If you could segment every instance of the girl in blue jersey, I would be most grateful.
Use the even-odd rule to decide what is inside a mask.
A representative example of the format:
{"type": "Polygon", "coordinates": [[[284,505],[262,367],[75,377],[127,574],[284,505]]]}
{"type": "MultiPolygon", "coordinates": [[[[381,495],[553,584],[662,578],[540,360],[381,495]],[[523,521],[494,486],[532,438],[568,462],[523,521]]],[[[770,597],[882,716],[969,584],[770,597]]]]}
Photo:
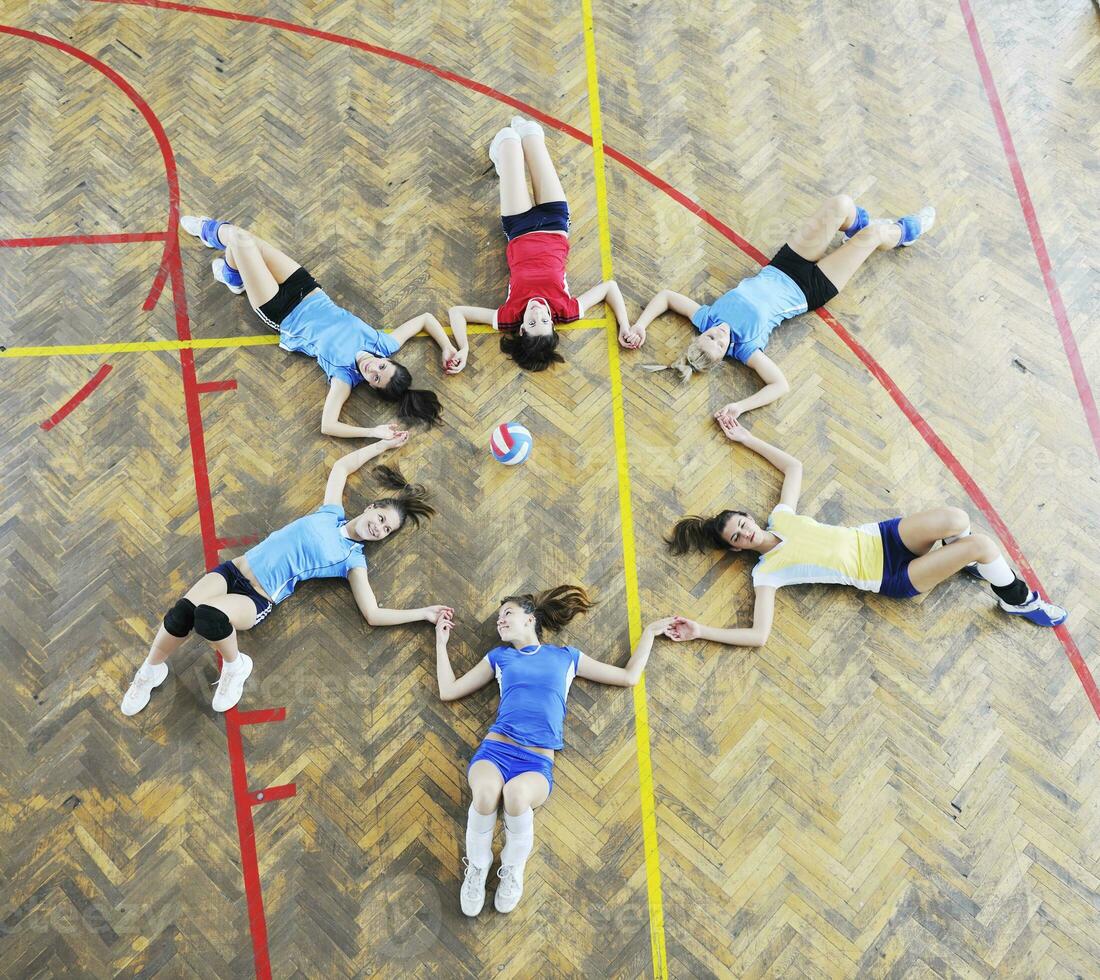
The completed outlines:
{"type": "Polygon", "coordinates": [[[676,361],[668,365],[645,365],[646,370],[676,370],[684,381],[695,371],[705,371],[728,357],[754,369],[764,386],[746,398],[726,404],[721,410],[736,419],[741,413],[767,405],[788,392],[789,386],[779,367],[763,353],[773,329],[784,320],[821,307],[834,298],[873,252],[912,245],[934,223],[935,211],[931,206],[896,221],[874,220],[846,194],[829,198],[758,274],[748,278],[708,306],[668,289],[660,291],[649,303],[631,329],[620,332],[620,344],[632,350],[644,345],[647,328],[653,319],[669,310],[689,318],[699,334],[676,361]],[[847,239],[843,246],[826,255],[826,251],[838,228],[847,239]]]}
{"type": "Polygon", "coordinates": [[[210,248],[225,249],[225,257],[212,261],[213,276],[235,293],[246,292],[253,309],[268,326],[280,332],[280,347],[314,357],[331,382],[323,410],[321,428],[323,434],[346,438],[386,438],[398,429],[392,424],[369,429],[340,422],[340,414],[353,388],[363,382],[384,400],[397,404],[398,417],[407,422],[420,421],[434,426],[440,419],[442,411],[438,397],[431,391],[413,388],[409,369],[392,359],[405,342],[424,329],[441,348],[444,372],[456,375],[465,365],[468,353],[465,325],[455,328],[455,345],[447,336],[437,319],[429,312],[410,319],[390,332],[380,332],[332,301],[306,269],[278,249],[241,228],[207,217],[183,216],[180,225],[210,248]]]}
{"type": "Polygon", "coordinates": [[[466,830],[466,871],[460,895],[462,912],[475,917],[483,908],[498,806],[503,797],[505,841],[494,905],[502,913],[514,909],[522,893],[524,866],[533,845],[533,809],[545,802],[553,786],[554,753],[563,747],[563,725],[569,688],[575,676],[609,685],[630,686],[637,684],[645,668],[655,637],[671,626],[671,618],[648,625],[625,668],[594,660],[574,647],[542,643],[543,630],[557,631],[593,605],[582,587],[563,585],[541,593],[507,597],[498,608],[497,628],[502,644],[492,649],[476,666],[456,680],[446,647],[453,625],[451,617],[441,617],[437,624],[436,665],[440,696],[445,702],[465,697],[497,678],[501,696],[496,719],[470,762],[467,774],[473,797],[466,830]]]}
{"type": "Polygon", "coordinates": [[[342,457],[330,470],[322,507],[269,535],[242,556],[225,562],[201,578],[166,614],[147,655],[122,701],[122,714],[135,715],[147,705],[152,691],[169,676],[166,661],[193,631],[214,645],[224,661],[212,707],[221,713],[237,704],[252,668],[252,659],[238,649],[238,633],[255,627],[302,582],[315,578],[346,577],[360,611],[370,625],[385,626],[419,621],[450,622],[454,611],[440,604],[410,609],[380,608],[368,579],[366,549],[400,529],[407,519],[417,526],[435,513],[422,486],[408,484],[397,469],[378,465],[373,474],[392,493],[369,504],[357,517],[346,519],[342,499],[347,478],[372,459],[405,443],[408,433],[403,432],[342,457]]]}
{"type": "Polygon", "coordinates": [[[754,451],[778,469],[784,478],[779,500],[764,528],[743,510],[724,510],[710,518],[691,516],[679,520],[666,544],[676,556],[691,551],[755,552],[758,556],[752,574],[755,597],[752,625],[746,628],[716,628],[676,616],[667,635],[677,641],[704,639],[736,646],[763,647],[772,627],[776,590],[780,587],[813,583],[845,585],[895,598],[910,598],[929,591],[962,570],[989,585],[1002,610],[1045,627],[1056,627],[1068,617],[1065,610],[1040,598],[1010,567],[991,536],[971,533],[969,516],[957,507],[944,505],[904,517],[852,527],[826,525],[797,512],[802,480],[802,464],[795,458],[751,434],[736,419],[720,412],[717,420],[729,439],[754,451]]]}

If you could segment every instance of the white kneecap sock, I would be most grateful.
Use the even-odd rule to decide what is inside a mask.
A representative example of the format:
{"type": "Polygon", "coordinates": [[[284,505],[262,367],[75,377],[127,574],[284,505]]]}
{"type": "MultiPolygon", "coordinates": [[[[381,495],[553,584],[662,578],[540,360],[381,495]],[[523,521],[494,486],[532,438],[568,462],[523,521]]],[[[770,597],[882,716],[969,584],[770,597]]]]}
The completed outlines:
{"type": "Polygon", "coordinates": [[[987,564],[977,563],[976,567],[981,577],[993,586],[1001,587],[1010,585],[1016,580],[1016,575],[1007,563],[1003,556],[999,556],[994,561],[987,564]]]}
{"type": "Polygon", "coordinates": [[[528,809],[522,813],[514,816],[504,811],[505,842],[501,854],[501,865],[524,865],[533,847],[533,809],[528,809]]]}
{"type": "Polygon", "coordinates": [[[466,854],[471,864],[478,867],[487,868],[492,862],[492,845],[497,816],[496,810],[489,814],[481,814],[471,805],[468,812],[468,820],[466,832],[466,854]]]}

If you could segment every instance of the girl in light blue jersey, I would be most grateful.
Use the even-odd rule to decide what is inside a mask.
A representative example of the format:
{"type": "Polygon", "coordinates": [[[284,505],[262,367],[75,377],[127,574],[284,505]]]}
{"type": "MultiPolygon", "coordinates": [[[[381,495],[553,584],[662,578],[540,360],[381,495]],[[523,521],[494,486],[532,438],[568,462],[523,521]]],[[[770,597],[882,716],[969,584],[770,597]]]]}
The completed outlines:
{"type": "Polygon", "coordinates": [[[709,305],[702,305],[679,293],[663,289],[650,302],[631,329],[619,332],[620,345],[633,350],[645,344],[647,328],[653,319],[669,310],[689,318],[699,334],[677,360],[668,365],[645,365],[646,370],[676,370],[684,381],[695,371],[704,371],[728,357],[747,365],[759,375],[764,386],[746,398],[726,404],[720,411],[735,419],[744,412],[767,405],[788,392],[789,386],[779,367],[763,352],[774,329],[780,322],[825,305],[845,287],[855,273],[874,252],[912,245],[934,223],[935,211],[930,207],[896,221],[874,220],[846,194],[829,198],[758,274],[748,278],[709,305]],[[838,230],[846,237],[845,245],[826,255],[827,247],[838,230]]]}
{"type": "Polygon", "coordinates": [[[456,680],[447,649],[453,620],[443,616],[437,624],[436,666],[440,695],[444,702],[465,697],[497,678],[501,696],[496,719],[470,762],[467,774],[473,797],[466,830],[466,869],[460,896],[462,912],[475,917],[483,908],[498,806],[503,797],[505,841],[494,905],[502,913],[514,909],[522,893],[524,866],[533,845],[533,809],[545,802],[552,790],[554,753],[563,747],[563,725],[569,688],[575,676],[609,685],[634,686],[640,679],[656,636],[671,626],[671,618],[648,625],[625,668],[593,660],[575,647],[542,643],[543,631],[557,631],[593,605],[591,599],[581,587],[564,585],[540,593],[507,597],[498,608],[497,630],[503,645],[495,647],[473,668],[456,680]]]}
{"type": "Polygon", "coordinates": [[[212,707],[221,713],[237,704],[253,665],[251,658],[238,649],[238,633],[255,627],[302,582],[317,578],[346,577],[362,615],[371,626],[394,625],[418,621],[450,622],[454,611],[440,604],[410,609],[380,608],[368,579],[366,547],[387,538],[411,519],[416,527],[435,513],[422,486],[408,484],[397,469],[378,465],[373,473],[390,494],[369,504],[357,517],[346,519],[342,499],[347,478],[370,460],[405,443],[409,434],[403,432],[342,457],[330,470],[322,507],[271,534],[241,557],[222,563],[204,576],[167,612],[145,659],[123,699],[121,711],[130,717],[148,705],[152,691],[168,678],[167,660],[193,631],[213,645],[224,661],[212,707]]]}
{"type": "Polygon", "coordinates": [[[438,397],[427,389],[413,389],[410,371],[393,359],[404,343],[424,329],[440,347],[445,373],[454,375],[464,368],[468,354],[465,325],[456,326],[454,345],[431,312],[412,318],[390,332],[379,331],[334,302],[305,268],[269,243],[236,226],[207,217],[182,216],[181,227],[211,248],[226,250],[212,265],[214,277],[235,293],[245,292],[253,309],[268,326],[280,333],[280,347],[313,357],[329,379],[329,391],[322,413],[321,429],[324,434],[347,438],[385,438],[398,428],[392,424],[368,429],[340,422],[340,414],[353,388],[363,382],[380,397],[396,404],[399,417],[406,422],[420,421],[432,425],[440,421],[442,410],[438,397]]]}

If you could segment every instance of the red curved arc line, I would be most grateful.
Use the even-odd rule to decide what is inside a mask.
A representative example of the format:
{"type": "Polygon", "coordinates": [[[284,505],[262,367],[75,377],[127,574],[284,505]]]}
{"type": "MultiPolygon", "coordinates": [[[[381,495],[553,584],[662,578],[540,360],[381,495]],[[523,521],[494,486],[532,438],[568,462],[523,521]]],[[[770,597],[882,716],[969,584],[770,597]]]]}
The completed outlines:
{"type": "Polygon", "coordinates": [[[178,237],[179,195],[177,173],[171,149],[159,120],[129,82],[108,65],[77,48],[49,36],[7,25],[0,25],[0,32],[46,44],[82,61],[110,80],[123,91],[142,115],[156,138],[164,160],[169,196],[169,210],[167,235],[160,265],[149,294],[143,306],[144,310],[149,311],[155,306],[166,280],[170,258],[174,251],[178,252],[178,237]]]}
{"type": "MultiPolygon", "coordinates": [[[[525,112],[531,117],[588,145],[593,145],[591,136],[536,108],[479,82],[402,53],[352,38],[277,19],[243,14],[222,9],[172,2],[168,0],[92,0],[92,2],[119,4],[169,10],[258,25],[316,38],[360,50],[422,70],[525,112]]],[[[1004,521],[968,472],[876,359],[825,308],[816,312],[880,383],[927,444],[953,475],[982,512],[1031,586],[1045,596],[1045,590],[1004,521]]],[[[605,144],[604,153],[626,167],[699,217],[760,264],[767,263],[767,256],[707,210],[629,156],[605,144]]],[[[1100,691],[1067,627],[1062,625],[1054,630],[1095,712],[1100,719],[1100,691]]]]}
{"type": "MultiPolygon", "coordinates": [[[[55,48],[85,63],[110,80],[128,96],[145,119],[156,140],[163,158],[169,195],[169,216],[166,244],[158,272],[145,307],[151,310],[167,280],[171,277],[177,334],[180,340],[190,340],[190,333],[182,265],[178,243],[179,191],[173,151],[163,127],[153,111],[124,78],[104,63],[83,51],[49,36],[0,24],[0,31],[55,48]]],[[[238,830],[243,876],[256,973],[260,980],[270,980],[271,972],[262,892],[242,741],[240,735],[241,721],[236,707],[225,714],[232,792],[238,830]]],[[[189,431],[201,537],[207,569],[212,569],[218,563],[219,549],[214,525],[203,429],[193,351],[184,348],[180,353],[186,416],[189,431]]]]}
{"type": "Polygon", "coordinates": [[[95,375],[52,415],[40,424],[41,428],[45,430],[50,430],[66,417],[102,383],[112,370],[112,366],[108,364],[103,364],[95,375]]]}

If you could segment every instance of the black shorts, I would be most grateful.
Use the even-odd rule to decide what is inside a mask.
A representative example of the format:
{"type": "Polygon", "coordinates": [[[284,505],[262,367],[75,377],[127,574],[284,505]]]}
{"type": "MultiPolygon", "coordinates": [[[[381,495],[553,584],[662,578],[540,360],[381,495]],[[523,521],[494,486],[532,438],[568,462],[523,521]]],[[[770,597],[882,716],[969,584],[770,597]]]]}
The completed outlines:
{"type": "Polygon", "coordinates": [[[567,201],[552,201],[536,205],[525,212],[501,217],[502,227],[509,242],[518,237],[534,231],[551,232],[555,231],[568,233],[570,224],[570,215],[567,201]]]}
{"type": "Polygon", "coordinates": [[[232,561],[227,561],[218,565],[212,572],[219,574],[226,580],[228,588],[228,594],[244,596],[252,600],[256,608],[256,619],[253,626],[268,616],[274,605],[271,600],[261,595],[251,584],[232,561]]]}
{"type": "Polygon", "coordinates": [[[829,279],[819,268],[817,264],[801,256],[785,243],[769,263],[791,278],[799,287],[806,298],[808,310],[814,310],[826,304],[838,295],[838,290],[829,279]]]}
{"type": "Polygon", "coordinates": [[[276,295],[258,308],[257,312],[269,325],[278,328],[285,319],[310,292],[319,287],[318,283],[304,267],[298,267],[283,283],[279,284],[276,295]]]}

